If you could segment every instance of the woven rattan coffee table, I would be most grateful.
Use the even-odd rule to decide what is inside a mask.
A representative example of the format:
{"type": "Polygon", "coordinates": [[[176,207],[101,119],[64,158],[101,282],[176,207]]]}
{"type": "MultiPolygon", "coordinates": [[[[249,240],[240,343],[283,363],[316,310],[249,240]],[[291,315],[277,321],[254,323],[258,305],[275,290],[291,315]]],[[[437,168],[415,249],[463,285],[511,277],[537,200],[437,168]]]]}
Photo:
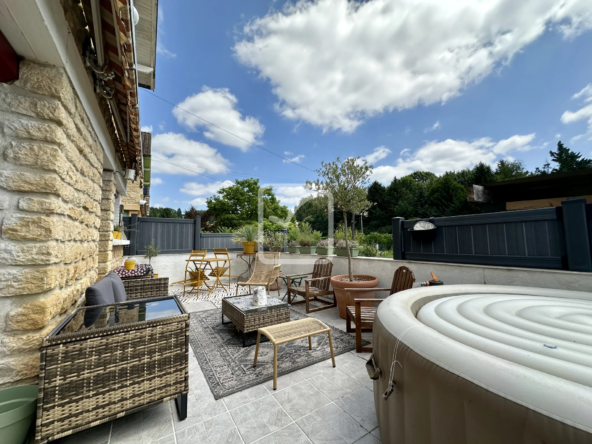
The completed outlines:
{"type": "Polygon", "coordinates": [[[309,349],[312,349],[312,344],[311,337],[323,333],[328,333],[329,343],[333,367],[335,367],[335,362],[331,330],[327,325],[315,318],[306,318],[264,328],[258,329],[257,342],[253,367],[256,367],[261,335],[265,335],[274,346],[274,372],[273,389],[276,390],[277,386],[277,367],[278,345],[308,337],[309,349]]]}
{"type": "Polygon", "coordinates": [[[246,333],[257,331],[260,328],[287,322],[290,320],[290,309],[287,303],[275,298],[268,297],[266,306],[256,306],[252,305],[252,295],[240,295],[242,296],[229,297],[222,299],[222,324],[229,323],[224,321],[225,315],[242,334],[243,346],[254,345],[255,341],[247,344],[246,339],[246,333]]]}

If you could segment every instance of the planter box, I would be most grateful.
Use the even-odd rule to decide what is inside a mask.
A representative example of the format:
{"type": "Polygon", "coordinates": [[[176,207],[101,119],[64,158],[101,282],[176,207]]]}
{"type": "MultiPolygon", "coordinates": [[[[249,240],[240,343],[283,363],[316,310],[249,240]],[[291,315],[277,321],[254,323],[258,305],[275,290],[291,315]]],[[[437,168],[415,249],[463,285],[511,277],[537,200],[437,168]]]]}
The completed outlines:
{"type": "Polygon", "coordinates": [[[316,246],[311,246],[307,247],[301,246],[299,247],[300,251],[300,254],[316,254],[316,246]]]}
{"type": "Polygon", "coordinates": [[[288,247],[288,252],[292,254],[299,254],[300,247],[288,247]]]}
{"type": "Polygon", "coordinates": [[[317,254],[322,256],[333,255],[334,253],[334,247],[317,247],[317,254]]]}
{"type": "MultiPolygon", "coordinates": [[[[348,256],[346,248],[335,248],[335,254],[340,257],[346,257],[348,256]]],[[[357,247],[350,247],[351,258],[352,257],[357,257],[359,252],[359,248],[357,247]]]]}

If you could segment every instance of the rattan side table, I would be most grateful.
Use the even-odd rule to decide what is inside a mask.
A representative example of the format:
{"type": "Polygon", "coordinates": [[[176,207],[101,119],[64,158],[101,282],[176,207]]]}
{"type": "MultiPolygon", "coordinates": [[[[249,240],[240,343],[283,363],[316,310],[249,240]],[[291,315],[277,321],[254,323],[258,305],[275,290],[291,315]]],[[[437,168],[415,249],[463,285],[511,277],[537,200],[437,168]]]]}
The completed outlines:
{"type": "Polygon", "coordinates": [[[254,332],[261,328],[290,321],[290,311],[289,304],[279,299],[268,297],[266,306],[252,306],[252,295],[241,295],[222,299],[222,324],[226,324],[229,322],[224,322],[225,315],[242,334],[243,346],[254,345],[256,341],[246,344],[246,333],[254,332]]]}
{"type": "Polygon", "coordinates": [[[47,336],[42,343],[35,443],[46,443],[110,421],[159,403],[175,400],[180,420],[186,419],[187,414],[189,331],[189,317],[176,297],[165,296],[145,299],[135,299],[116,304],[78,308],[47,336]]]}

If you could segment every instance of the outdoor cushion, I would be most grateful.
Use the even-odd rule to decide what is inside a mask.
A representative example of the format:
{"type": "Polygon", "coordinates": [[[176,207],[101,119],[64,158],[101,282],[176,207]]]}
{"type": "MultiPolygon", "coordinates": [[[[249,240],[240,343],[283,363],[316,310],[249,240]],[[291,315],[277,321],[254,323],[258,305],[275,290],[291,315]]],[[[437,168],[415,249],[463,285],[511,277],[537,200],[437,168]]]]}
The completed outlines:
{"type": "Polygon", "coordinates": [[[125,288],[121,279],[120,276],[113,272],[109,272],[104,279],[110,279],[112,283],[115,302],[123,302],[127,300],[127,296],[125,290],[125,288]]]}
{"type": "MultiPolygon", "coordinates": [[[[115,300],[113,289],[113,280],[106,277],[87,288],[85,294],[87,306],[92,306],[109,304],[113,304],[115,300]]],[[[104,308],[98,308],[96,309],[89,309],[85,310],[84,323],[85,327],[89,327],[98,320],[104,308]]]]}
{"type": "Polygon", "coordinates": [[[115,299],[112,280],[106,277],[87,288],[85,293],[86,299],[86,305],[91,306],[109,304],[115,303],[115,299]]]}

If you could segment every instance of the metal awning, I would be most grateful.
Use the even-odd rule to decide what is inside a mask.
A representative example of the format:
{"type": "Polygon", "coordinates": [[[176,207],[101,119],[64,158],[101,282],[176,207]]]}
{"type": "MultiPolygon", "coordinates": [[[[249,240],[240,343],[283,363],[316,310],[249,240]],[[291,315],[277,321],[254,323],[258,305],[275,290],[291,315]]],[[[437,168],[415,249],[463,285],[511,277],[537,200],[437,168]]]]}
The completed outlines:
{"type": "Polygon", "coordinates": [[[139,13],[140,19],[135,28],[138,81],[139,86],[151,90],[155,90],[156,52],[158,12],[158,0],[135,0],[134,5],[139,13]]]}

